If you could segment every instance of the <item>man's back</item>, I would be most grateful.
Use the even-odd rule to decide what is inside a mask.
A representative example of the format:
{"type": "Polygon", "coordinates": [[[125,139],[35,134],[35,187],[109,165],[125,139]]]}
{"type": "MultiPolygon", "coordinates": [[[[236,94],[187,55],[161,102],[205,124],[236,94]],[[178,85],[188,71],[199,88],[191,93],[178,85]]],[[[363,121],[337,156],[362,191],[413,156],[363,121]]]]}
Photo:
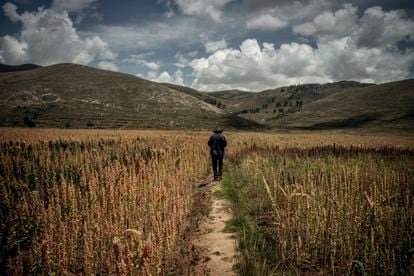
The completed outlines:
{"type": "Polygon", "coordinates": [[[226,145],[227,147],[227,142],[225,136],[220,133],[214,133],[210,138],[208,142],[208,144],[210,148],[210,153],[213,155],[224,155],[225,149],[226,145]]]}
{"type": "Polygon", "coordinates": [[[223,163],[225,148],[227,145],[227,141],[224,135],[222,135],[223,130],[221,129],[216,128],[213,132],[215,133],[209,137],[208,146],[210,147],[210,151],[212,159],[212,163],[214,176],[214,180],[220,180],[222,175],[223,163]]]}

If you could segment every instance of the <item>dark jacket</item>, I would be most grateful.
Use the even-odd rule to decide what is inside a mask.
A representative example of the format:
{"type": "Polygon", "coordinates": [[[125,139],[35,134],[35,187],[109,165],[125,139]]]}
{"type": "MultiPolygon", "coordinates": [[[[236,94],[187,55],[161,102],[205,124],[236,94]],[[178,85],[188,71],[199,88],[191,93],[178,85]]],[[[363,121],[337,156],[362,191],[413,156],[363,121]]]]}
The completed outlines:
{"type": "Polygon", "coordinates": [[[210,147],[210,153],[215,156],[219,156],[224,155],[225,151],[225,147],[227,146],[227,142],[225,136],[220,133],[216,133],[212,135],[211,136],[208,142],[208,146],[210,147]]]}

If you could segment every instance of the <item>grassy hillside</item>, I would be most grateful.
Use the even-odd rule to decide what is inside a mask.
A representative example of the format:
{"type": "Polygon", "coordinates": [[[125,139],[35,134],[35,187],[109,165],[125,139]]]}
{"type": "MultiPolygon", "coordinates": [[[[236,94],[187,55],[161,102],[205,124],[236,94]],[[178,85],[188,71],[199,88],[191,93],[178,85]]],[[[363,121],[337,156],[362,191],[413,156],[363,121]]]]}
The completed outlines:
{"type": "Polygon", "coordinates": [[[256,93],[228,93],[223,93],[222,99],[225,105],[225,110],[236,113],[245,118],[268,126],[272,128],[320,130],[318,129],[336,129],[359,128],[404,130],[413,129],[414,123],[414,79],[376,85],[347,81],[325,84],[310,84],[277,88],[256,93]]]}
{"type": "Polygon", "coordinates": [[[412,129],[414,125],[414,80],[401,81],[372,86],[348,89],[340,92],[333,93],[322,98],[304,105],[299,112],[288,113],[284,116],[266,121],[276,126],[285,126],[306,129],[358,128],[362,127],[367,128],[378,128],[397,129],[401,130],[408,129],[412,129]]]}
{"type": "Polygon", "coordinates": [[[203,101],[219,108],[223,108],[223,102],[222,98],[214,96],[213,93],[209,93],[201,92],[197,90],[188,87],[167,83],[162,83],[162,85],[166,86],[173,89],[187,94],[197,98],[203,101]]]}
{"type": "Polygon", "coordinates": [[[291,105],[296,104],[296,101],[300,101],[304,104],[320,99],[326,96],[337,92],[341,92],[353,88],[357,88],[371,86],[371,84],[366,84],[355,82],[344,81],[340,82],[323,84],[313,84],[295,85],[271,89],[256,93],[234,90],[208,93],[222,99],[226,105],[226,109],[235,112],[239,112],[246,110],[249,112],[242,114],[253,113],[258,113],[253,111],[259,109],[262,111],[273,111],[273,109],[277,109],[284,108],[286,111],[291,105]]]}
{"type": "Polygon", "coordinates": [[[177,85],[151,82],[131,75],[96,69],[82,65],[68,64],[59,64],[25,71],[0,73],[0,126],[15,126],[73,128],[182,129],[207,130],[217,125],[228,129],[254,130],[273,129],[296,129],[309,130],[363,128],[374,129],[391,129],[402,131],[414,129],[414,79],[377,85],[346,81],[324,84],[312,84],[296,85],[268,90],[257,93],[235,90],[212,92],[208,93],[177,85]]]}
{"type": "Polygon", "coordinates": [[[178,91],[172,87],[141,79],[131,75],[96,69],[81,65],[69,64],[60,64],[27,71],[0,74],[0,109],[1,126],[21,126],[83,128],[146,128],[169,129],[210,129],[216,125],[220,125],[226,128],[245,128],[250,129],[261,126],[243,119],[238,118],[192,95],[178,91]]]}
{"type": "Polygon", "coordinates": [[[227,90],[223,91],[219,91],[211,92],[209,94],[218,98],[222,99],[226,99],[228,100],[233,99],[233,100],[237,99],[241,99],[249,97],[252,95],[252,92],[237,90],[227,90]]]}

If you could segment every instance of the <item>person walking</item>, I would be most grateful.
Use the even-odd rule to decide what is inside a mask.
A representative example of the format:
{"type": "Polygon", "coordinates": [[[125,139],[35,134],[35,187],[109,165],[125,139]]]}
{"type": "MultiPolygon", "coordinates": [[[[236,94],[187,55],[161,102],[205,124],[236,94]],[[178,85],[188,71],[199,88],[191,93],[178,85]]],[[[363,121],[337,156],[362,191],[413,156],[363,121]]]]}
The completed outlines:
{"type": "Polygon", "coordinates": [[[210,151],[212,159],[212,163],[214,176],[214,181],[220,180],[222,176],[223,161],[225,150],[226,145],[227,147],[227,141],[225,137],[222,133],[223,129],[219,128],[215,128],[212,135],[211,136],[208,141],[208,146],[210,147],[210,151]]]}

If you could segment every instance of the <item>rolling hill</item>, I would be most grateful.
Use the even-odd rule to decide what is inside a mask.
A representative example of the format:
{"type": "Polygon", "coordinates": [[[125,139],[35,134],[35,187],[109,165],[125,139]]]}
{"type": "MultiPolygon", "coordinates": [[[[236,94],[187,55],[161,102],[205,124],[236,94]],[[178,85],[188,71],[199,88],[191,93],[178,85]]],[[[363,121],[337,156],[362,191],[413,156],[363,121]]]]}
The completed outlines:
{"type": "Polygon", "coordinates": [[[27,71],[4,73],[0,74],[0,110],[1,126],[24,126],[74,128],[130,128],[183,129],[210,129],[217,125],[232,129],[249,129],[262,128],[262,126],[248,120],[228,113],[192,95],[178,91],[172,87],[149,81],[130,75],[97,69],[81,65],[71,64],[58,64],[27,71]]]}
{"type": "Polygon", "coordinates": [[[309,103],[303,106],[302,112],[292,112],[276,120],[269,120],[270,123],[281,126],[285,125],[290,127],[306,129],[358,128],[362,127],[367,128],[382,128],[400,130],[414,129],[414,80],[400,81],[365,87],[356,87],[328,95],[320,99],[309,103]]]}
{"type": "Polygon", "coordinates": [[[217,125],[234,130],[258,130],[275,129],[280,130],[373,129],[404,131],[414,131],[414,79],[375,85],[349,81],[321,84],[309,84],[281,87],[256,93],[236,90],[220,91],[207,93],[186,87],[170,84],[153,82],[130,75],[73,64],[58,64],[24,71],[14,71],[0,74],[0,126],[16,126],[74,128],[176,129],[207,130],[217,125]]]}
{"type": "Polygon", "coordinates": [[[221,98],[225,106],[225,110],[236,113],[240,116],[277,129],[305,129],[309,130],[363,128],[405,130],[414,129],[414,79],[375,85],[349,81],[324,84],[314,84],[296,85],[253,93],[234,91],[213,92],[214,96],[221,98]]]}

